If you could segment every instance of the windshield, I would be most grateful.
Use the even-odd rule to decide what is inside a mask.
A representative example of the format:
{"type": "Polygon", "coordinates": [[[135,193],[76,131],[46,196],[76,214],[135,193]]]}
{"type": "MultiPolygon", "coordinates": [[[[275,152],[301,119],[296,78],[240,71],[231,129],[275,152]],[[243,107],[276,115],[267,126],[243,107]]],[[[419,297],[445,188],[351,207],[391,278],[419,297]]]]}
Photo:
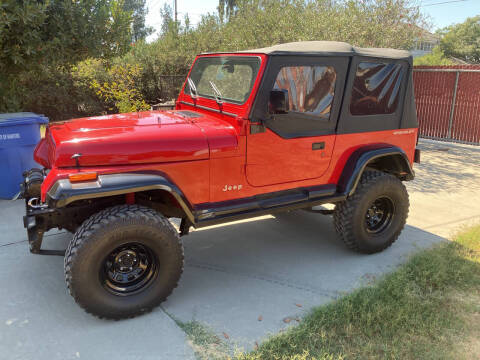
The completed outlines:
{"type": "MultiPolygon", "coordinates": [[[[242,104],[248,99],[260,66],[260,58],[251,56],[247,57],[235,56],[216,56],[212,57],[201,57],[197,59],[190,74],[190,77],[196,87],[196,95],[208,98],[216,99],[220,99],[227,102],[242,104]]],[[[185,92],[190,93],[190,86],[187,81],[185,92]]]]}

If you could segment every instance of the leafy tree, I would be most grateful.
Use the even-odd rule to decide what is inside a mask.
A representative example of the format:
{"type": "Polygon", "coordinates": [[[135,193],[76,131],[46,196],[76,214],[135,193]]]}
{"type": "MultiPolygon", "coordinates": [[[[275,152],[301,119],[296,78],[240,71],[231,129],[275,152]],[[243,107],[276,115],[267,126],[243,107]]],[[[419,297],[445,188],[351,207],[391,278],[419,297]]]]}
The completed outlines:
{"type": "Polygon", "coordinates": [[[178,30],[177,28],[178,24],[175,24],[175,22],[173,16],[173,10],[171,6],[169,4],[165,3],[162,9],[160,9],[161,23],[161,37],[165,37],[171,35],[176,35],[178,30]]]}
{"type": "Polygon", "coordinates": [[[26,64],[26,59],[36,59],[43,54],[43,49],[42,45],[43,41],[42,27],[47,17],[46,11],[48,6],[39,2],[25,2],[23,3],[12,0],[6,0],[0,4],[0,72],[11,71],[26,64]]]}
{"type": "MultiPolygon", "coordinates": [[[[234,4],[228,12],[227,22],[220,13],[205,15],[194,29],[190,26],[188,17],[175,23],[171,8],[167,5],[162,8],[162,32],[157,40],[148,44],[141,40],[130,46],[132,35],[132,19],[136,15],[126,11],[124,0],[45,0],[43,4],[35,0],[23,0],[31,8],[26,9],[33,15],[25,16],[23,6],[15,5],[17,20],[9,13],[8,21],[18,27],[18,33],[13,32],[14,27],[0,28],[0,61],[6,59],[23,71],[19,76],[12,76],[5,99],[14,99],[13,107],[40,112],[57,119],[85,114],[136,109],[175,97],[196,54],[203,52],[245,50],[291,41],[314,40],[330,40],[345,41],[357,46],[376,47],[410,48],[419,31],[417,26],[424,27],[424,19],[418,9],[416,0],[240,0],[224,3],[225,15],[227,3],[234,4]],[[61,3],[66,9],[88,3],[92,13],[76,15],[81,19],[84,15],[87,25],[69,16],[67,21],[55,17],[55,37],[64,37],[52,45],[50,40],[52,33],[45,34],[44,29],[52,15],[46,11],[52,2],[61,3]],[[23,15],[28,23],[25,27],[20,19],[23,15]],[[42,94],[35,93],[41,82],[42,94]],[[41,51],[39,55],[27,55],[31,53],[41,51]],[[44,65],[39,71],[37,62],[44,65]],[[13,38],[16,42],[5,42],[13,38]]],[[[0,3],[0,22],[3,18],[5,5],[0,3]]],[[[0,74],[9,73],[11,67],[3,67],[0,74]]],[[[17,0],[0,0],[10,4],[18,4],[17,0]]]]}
{"type": "Polygon", "coordinates": [[[146,26],[145,19],[147,11],[146,4],[146,0],[125,0],[123,7],[124,11],[131,13],[132,19],[132,31],[131,29],[132,37],[132,42],[136,42],[144,39],[153,32],[153,28],[146,26]]]}
{"type": "Polygon", "coordinates": [[[424,55],[425,56],[418,57],[414,59],[414,64],[415,66],[424,65],[430,66],[441,65],[453,65],[453,62],[448,58],[445,55],[439,46],[436,46],[432,51],[432,53],[424,55]]]}
{"type": "Polygon", "coordinates": [[[66,67],[88,57],[110,57],[124,54],[129,49],[131,38],[130,28],[132,20],[130,13],[123,10],[124,0],[22,0],[1,0],[0,9],[0,111],[8,111],[20,108],[25,99],[23,86],[34,86],[22,81],[22,73],[38,74],[66,67]]]}
{"type": "Polygon", "coordinates": [[[27,59],[37,60],[42,54],[42,38],[41,29],[46,18],[45,10],[47,5],[35,2],[26,2],[22,3],[12,0],[7,0],[0,3],[0,111],[6,111],[17,109],[20,105],[20,100],[18,94],[17,80],[14,75],[22,68],[26,67],[27,59]]]}
{"type": "Polygon", "coordinates": [[[301,0],[238,0],[235,13],[221,30],[223,32],[221,49],[230,50],[244,49],[250,47],[266,46],[281,42],[311,40],[329,40],[346,41],[358,46],[371,47],[390,47],[407,49],[411,47],[413,40],[418,34],[418,27],[413,25],[424,26],[424,20],[414,0],[365,0],[361,1],[351,0],[338,1],[326,0],[305,1],[301,0]]]}
{"type": "Polygon", "coordinates": [[[237,1],[235,0],[219,0],[219,4],[217,8],[219,15],[221,21],[227,20],[227,22],[230,18],[230,17],[234,15],[237,8],[237,1]]]}
{"type": "Polygon", "coordinates": [[[192,30],[191,22],[188,14],[189,13],[185,14],[184,19],[183,33],[186,34],[192,30]]]}
{"type": "Polygon", "coordinates": [[[130,27],[132,19],[128,12],[123,11],[124,0],[79,0],[75,1],[61,0],[46,0],[42,1],[30,0],[21,1],[13,0],[2,0],[0,7],[0,18],[3,24],[0,28],[0,70],[16,71],[25,69],[39,63],[72,63],[90,57],[109,57],[123,54],[128,50],[130,42],[130,27]]]}
{"type": "Polygon", "coordinates": [[[443,35],[440,44],[440,46],[445,55],[455,57],[468,62],[475,63],[480,63],[480,15],[474,17],[468,18],[465,22],[447,27],[441,30],[439,34],[443,35]]]}

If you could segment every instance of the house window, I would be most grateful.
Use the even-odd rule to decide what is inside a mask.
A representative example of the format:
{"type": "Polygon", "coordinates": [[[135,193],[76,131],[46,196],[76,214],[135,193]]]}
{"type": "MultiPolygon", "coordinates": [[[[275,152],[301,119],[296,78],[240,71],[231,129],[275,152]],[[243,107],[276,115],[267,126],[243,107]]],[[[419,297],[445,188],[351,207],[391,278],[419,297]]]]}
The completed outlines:
{"type": "Polygon", "coordinates": [[[282,67],[277,75],[273,89],[276,90],[288,90],[290,112],[295,112],[308,114],[328,119],[330,115],[334,92],[336,77],[335,69],[331,66],[290,66],[286,67],[282,67]]]}
{"type": "Polygon", "coordinates": [[[361,62],[357,68],[350,101],[350,111],[352,115],[363,115],[390,114],[395,112],[398,106],[400,86],[404,75],[404,65],[396,63],[361,62]]]}

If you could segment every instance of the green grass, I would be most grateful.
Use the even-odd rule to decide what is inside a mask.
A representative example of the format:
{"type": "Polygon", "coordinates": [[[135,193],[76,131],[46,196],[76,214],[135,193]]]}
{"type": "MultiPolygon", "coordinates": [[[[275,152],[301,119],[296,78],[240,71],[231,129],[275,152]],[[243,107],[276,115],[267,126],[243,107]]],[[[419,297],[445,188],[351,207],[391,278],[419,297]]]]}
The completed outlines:
{"type": "Polygon", "coordinates": [[[373,285],[356,291],[330,304],[313,309],[297,326],[270,338],[251,353],[237,355],[238,359],[250,360],[283,359],[301,360],[312,359],[476,359],[480,358],[480,281],[480,225],[460,233],[453,241],[443,243],[414,256],[405,264],[373,285]]]}
{"type": "Polygon", "coordinates": [[[209,327],[195,320],[187,322],[182,322],[178,320],[175,320],[177,324],[186,334],[197,359],[202,360],[222,360],[228,358],[227,351],[228,353],[228,347],[209,327]]]}
{"type": "Polygon", "coordinates": [[[162,309],[177,325],[177,326],[183,330],[187,337],[189,345],[192,347],[196,359],[201,360],[224,360],[229,358],[229,348],[226,343],[219,338],[210,327],[196,320],[192,320],[187,322],[181,321],[164,309],[163,307],[162,309]]]}

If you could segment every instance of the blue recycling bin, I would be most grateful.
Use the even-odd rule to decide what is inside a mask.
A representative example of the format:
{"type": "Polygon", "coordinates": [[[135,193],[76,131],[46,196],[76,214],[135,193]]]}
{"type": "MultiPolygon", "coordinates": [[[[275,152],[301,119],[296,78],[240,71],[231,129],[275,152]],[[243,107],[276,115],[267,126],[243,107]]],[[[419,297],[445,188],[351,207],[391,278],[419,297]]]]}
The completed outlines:
{"type": "Polygon", "coordinates": [[[27,112],[15,113],[0,114],[0,198],[7,199],[12,199],[20,190],[20,185],[23,181],[22,173],[27,169],[42,167],[33,160],[33,152],[41,137],[40,132],[40,125],[48,123],[48,118],[41,115],[27,112]]]}

